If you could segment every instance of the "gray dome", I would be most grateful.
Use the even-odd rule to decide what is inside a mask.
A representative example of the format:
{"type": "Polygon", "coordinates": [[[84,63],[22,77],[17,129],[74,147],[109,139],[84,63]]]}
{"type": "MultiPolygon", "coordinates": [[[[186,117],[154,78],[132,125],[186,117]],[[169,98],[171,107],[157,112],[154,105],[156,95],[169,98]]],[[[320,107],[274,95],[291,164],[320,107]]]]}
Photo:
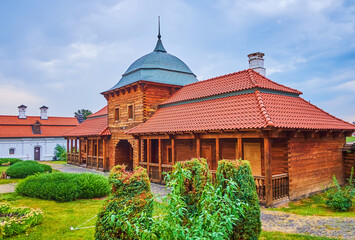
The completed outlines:
{"type": "Polygon", "coordinates": [[[182,61],[178,58],[168,53],[163,46],[160,38],[159,38],[154,51],[140,58],[133,63],[122,76],[119,82],[113,87],[108,90],[113,90],[133,83],[141,80],[175,85],[184,85],[199,81],[187,65],[182,61]]]}

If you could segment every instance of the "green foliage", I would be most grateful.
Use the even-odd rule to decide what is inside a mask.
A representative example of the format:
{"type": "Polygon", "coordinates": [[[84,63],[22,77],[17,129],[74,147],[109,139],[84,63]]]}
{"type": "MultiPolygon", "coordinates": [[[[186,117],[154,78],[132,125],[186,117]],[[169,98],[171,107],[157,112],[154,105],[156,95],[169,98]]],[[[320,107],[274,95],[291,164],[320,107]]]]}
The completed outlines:
{"type": "Polygon", "coordinates": [[[117,166],[111,173],[110,180],[113,185],[113,193],[107,204],[99,214],[99,219],[96,225],[96,239],[182,239],[257,239],[261,230],[260,213],[257,195],[249,164],[244,161],[239,161],[235,164],[227,161],[222,161],[222,166],[218,170],[218,182],[214,185],[211,180],[211,176],[205,159],[195,159],[185,162],[178,162],[173,168],[172,173],[166,175],[167,187],[172,191],[160,206],[165,206],[165,214],[160,216],[156,219],[151,218],[151,197],[148,177],[144,169],[139,168],[133,173],[125,172],[125,167],[117,166]],[[137,174],[138,169],[141,173],[137,174]]]}
{"type": "Polygon", "coordinates": [[[77,117],[80,115],[78,114],[82,114],[85,121],[87,118],[87,116],[91,115],[93,113],[89,110],[85,109],[81,109],[74,113],[74,116],[77,117]]]}
{"type": "Polygon", "coordinates": [[[98,215],[98,219],[96,225],[95,239],[140,239],[139,237],[142,233],[140,226],[143,225],[147,226],[151,218],[153,209],[153,198],[151,192],[149,179],[145,169],[139,167],[135,168],[133,172],[125,172],[125,166],[117,165],[111,171],[109,181],[112,185],[112,193],[107,202],[98,215]],[[145,217],[140,218],[141,214],[145,217]]]}
{"type": "Polygon", "coordinates": [[[67,161],[67,151],[65,147],[58,144],[57,144],[55,148],[55,152],[54,152],[56,160],[63,161],[67,161]]]}
{"type": "Polygon", "coordinates": [[[32,175],[38,173],[43,173],[44,171],[43,167],[38,163],[34,161],[20,161],[22,162],[18,162],[8,168],[6,172],[8,176],[9,176],[12,178],[24,178],[30,175],[32,175]]]}
{"type": "Polygon", "coordinates": [[[63,202],[72,201],[78,199],[96,198],[105,196],[111,191],[106,177],[96,174],[82,173],[84,174],[64,173],[52,173],[50,174],[39,174],[28,177],[19,183],[16,189],[16,192],[22,195],[32,197],[63,202]]]}
{"type": "Polygon", "coordinates": [[[1,165],[5,164],[10,163],[10,165],[12,165],[18,162],[20,162],[23,160],[16,158],[0,158],[0,165],[1,165]]]}
{"type": "Polygon", "coordinates": [[[41,164],[35,161],[20,161],[9,167],[6,171],[7,175],[11,177],[12,178],[24,178],[30,175],[31,175],[38,173],[44,173],[42,172],[51,173],[52,171],[52,167],[48,165],[44,164],[41,164]]]}
{"type": "Polygon", "coordinates": [[[43,213],[39,210],[35,210],[27,208],[18,208],[12,207],[5,203],[0,203],[0,239],[4,238],[19,234],[27,231],[31,227],[36,225],[42,222],[43,218],[43,213]]]}
{"type": "Polygon", "coordinates": [[[231,201],[236,201],[238,200],[246,204],[242,206],[244,214],[241,217],[236,223],[233,230],[233,234],[230,239],[258,239],[261,231],[260,208],[258,196],[255,189],[256,189],[255,182],[252,174],[250,165],[248,161],[241,161],[220,160],[219,163],[216,176],[216,186],[220,185],[224,192],[228,189],[228,182],[224,179],[229,179],[233,181],[236,185],[237,189],[236,193],[232,197],[231,201]]]}
{"type": "Polygon", "coordinates": [[[342,211],[340,212],[348,211],[352,206],[352,199],[354,198],[355,194],[355,188],[353,182],[354,167],[353,169],[352,167],[350,179],[349,177],[348,182],[350,183],[343,187],[340,187],[340,186],[334,174],[333,179],[333,180],[335,187],[327,191],[327,196],[328,200],[326,201],[326,205],[335,211],[342,211]]]}

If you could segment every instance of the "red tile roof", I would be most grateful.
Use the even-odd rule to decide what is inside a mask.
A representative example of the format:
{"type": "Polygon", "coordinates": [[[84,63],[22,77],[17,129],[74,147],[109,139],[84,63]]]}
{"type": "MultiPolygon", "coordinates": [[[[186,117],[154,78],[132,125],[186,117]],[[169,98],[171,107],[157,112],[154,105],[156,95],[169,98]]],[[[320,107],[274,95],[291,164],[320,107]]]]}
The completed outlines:
{"type": "Polygon", "coordinates": [[[42,120],[39,116],[27,116],[27,119],[19,119],[18,116],[12,116],[2,115],[0,118],[0,138],[38,137],[62,137],[62,135],[75,127],[79,124],[76,118],[70,117],[50,117],[46,120],[42,120]],[[37,121],[41,123],[41,134],[34,134],[32,129],[32,125],[37,122],[37,121]]]}
{"type": "Polygon", "coordinates": [[[108,107],[107,105],[98,111],[88,116],[87,117],[87,118],[91,118],[100,116],[107,115],[108,113],[108,107]]]}
{"type": "Polygon", "coordinates": [[[181,104],[158,109],[152,117],[145,122],[127,131],[128,134],[149,133],[175,132],[217,130],[236,129],[255,129],[273,126],[280,128],[309,129],[332,129],[355,130],[354,125],[334,117],[299,97],[268,93],[256,92],[245,94],[191,103],[181,104]]]}
{"type": "Polygon", "coordinates": [[[262,88],[266,89],[273,90],[295,94],[302,94],[302,92],[282,85],[274,82],[261,75],[253,70],[249,69],[247,70],[241,71],[225,75],[194,83],[186,85],[164,102],[161,105],[194,99],[197,99],[232,92],[250,89],[255,88],[262,88]]]}
{"type": "Polygon", "coordinates": [[[98,136],[111,135],[111,133],[109,129],[108,128],[107,107],[106,105],[105,107],[98,111],[88,116],[88,118],[78,126],[70,131],[65,133],[63,136],[67,137],[72,136],[98,136]]]}
{"type": "Polygon", "coordinates": [[[103,135],[107,135],[106,129],[108,124],[107,121],[107,115],[95,118],[89,118],[80,124],[80,125],[73,129],[63,135],[64,137],[75,136],[92,136],[103,135]]]}

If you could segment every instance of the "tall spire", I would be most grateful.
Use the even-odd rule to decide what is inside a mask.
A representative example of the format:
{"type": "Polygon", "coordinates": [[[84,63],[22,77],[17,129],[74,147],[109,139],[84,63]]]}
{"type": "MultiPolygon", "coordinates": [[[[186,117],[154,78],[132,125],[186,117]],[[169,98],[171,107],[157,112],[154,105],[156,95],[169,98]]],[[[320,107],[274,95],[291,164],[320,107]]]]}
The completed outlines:
{"type": "Polygon", "coordinates": [[[158,40],[154,50],[154,52],[162,52],[166,53],[167,52],[164,47],[161,40],[160,27],[160,16],[158,16],[158,40]]]}
{"type": "Polygon", "coordinates": [[[161,39],[160,28],[160,16],[158,16],[158,39],[161,39]]]}

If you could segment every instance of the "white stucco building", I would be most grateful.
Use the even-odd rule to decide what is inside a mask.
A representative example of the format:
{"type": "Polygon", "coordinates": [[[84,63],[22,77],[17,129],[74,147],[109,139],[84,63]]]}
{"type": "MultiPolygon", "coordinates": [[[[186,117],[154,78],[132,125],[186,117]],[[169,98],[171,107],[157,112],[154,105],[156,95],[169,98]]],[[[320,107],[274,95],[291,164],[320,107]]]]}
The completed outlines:
{"type": "Polygon", "coordinates": [[[79,124],[76,118],[72,117],[48,117],[47,114],[48,107],[44,106],[40,107],[40,116],[26,116],[26,106],[22,105],[18,107],[19,109],[19,116],[0,115],[0,158],[19,158],[25,160],[52,160],[54,156],[54,150],[57,144],[64,146],[66,145],[66,140],[62,137],[64,133],[68,132],[79,124]]]}

